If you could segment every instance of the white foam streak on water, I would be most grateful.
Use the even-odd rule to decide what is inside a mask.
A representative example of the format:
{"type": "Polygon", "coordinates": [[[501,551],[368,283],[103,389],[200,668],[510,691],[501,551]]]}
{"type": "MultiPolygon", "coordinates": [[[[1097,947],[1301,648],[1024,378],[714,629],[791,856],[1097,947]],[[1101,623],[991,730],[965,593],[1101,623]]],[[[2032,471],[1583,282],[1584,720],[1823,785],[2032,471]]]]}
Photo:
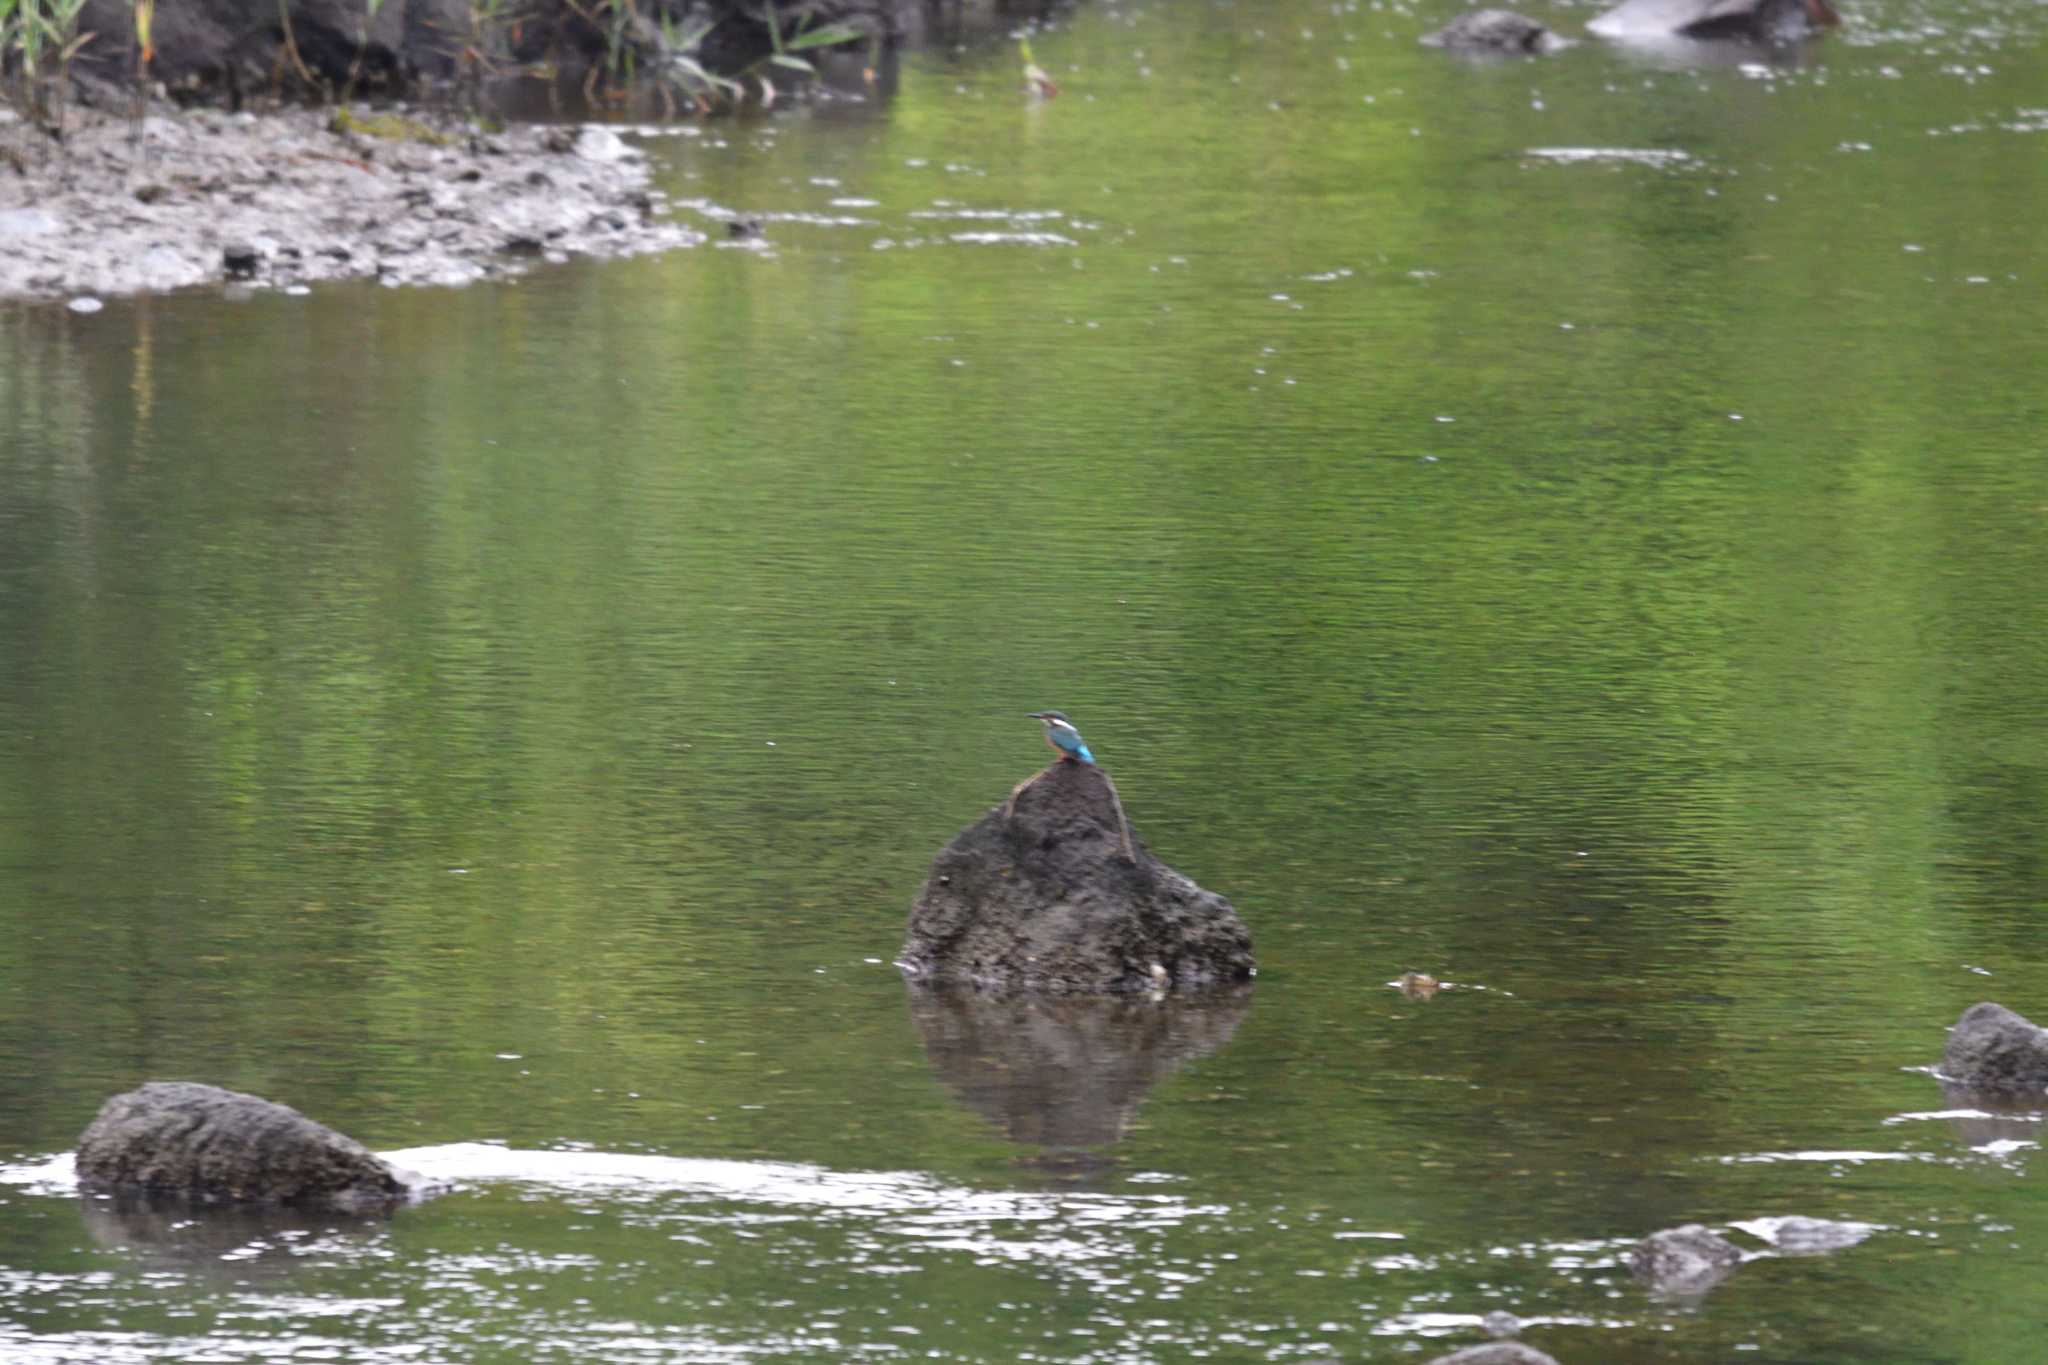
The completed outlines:
{"type": "MultiPolygon", "coordinates": [[[[1410,1336],[1431,1338],[1470,1333],[1483,1329],[1484,1318],[1476,1314],[1416,1311],[1388,1316],[1373,1324],[1369,1330],[1373,1336],[1410,1336]]],[[[1617,1329],[1635,1325],[1631,1319],[1560,1314],[1518,1318],[1522,1328],[1550,1325],[1582,1326],[1617,1329]]]]}
{"type": "Polygon", "coordinates": [[[1843,1163],[1930,1161],[1935,1159],[1931,1154],[1911,1152],[1890,1152],[1843,1150],[1809,1150],[1805,1151],[1737,1153],[1714,1158],[1719,1163],[1727,1165],[1760,1164],[1798,1162],[1843,1163]]]}
{"type": "MultiPolygon", "coordinates": [[[[960,1251],[995,1261],[1086,1264],[1122,1254],[1121,1234],[1165,1230],[1228,1211],[1223,1205],[1194,1205],[1169,1194],[1125,1195],[972,1190],[913,1172],[843,1172],[802,1164],[730,1161],[629,1153],[523,1150],[482,1143],[456,1143],[383,1153],[395,1165],[442,1185],[520,1184],[568,1195],[601,1194],[623,1214],[682,1197],[778,1208],[786,1214],[722,1207],[705,1220],[726,1227],[808,1220],[822,1213],[875,1218],[887,1231],[928,1248],[960,1251]]],[[[72,1156],[68,1153],[0,1169],[0,1182],[58,1198],[78,1193],[72,1156]]],[[[666,1206],[655,1215],[663,1221],[691,1215],[666,1206]]]]}
{"type": "Polygon", "coordinates": [[[1909,1121],[1930,1120],[1981,1120],[1994,1119],[2004,1122],[2023,1122],[2040,1123],[2048,1116],[2041,1113],[1994,1114],[1983,1110],[1964,1108],[1938,1111],[1903,1112],[1884,1119],[1882,1124],[1889,1126],[1909,1121]]]}
{"type": "Polygon", "coordinates": [[[1988,1156],[2002,1157],[2037,1148],[2041,1144],[2031,1141],[2012,1139],[1999,1139],[1975,1146],[1971,1150],[1988,1156]]]}
{"type": "Polygon", "coordinates": [[[975,245],[994,245],[1009,244],[1031,246],[1075,246],[1075,240],[1058,233],[1042,232],[962,232],[948,235],[947,240],[956,244],[975,245]]]}
{"type": "Polygon", "coordinates": [[[1574,163],[1612,161],[1628,162],[1661,168],[1695,163],[1695,158],[1681,150],[1583,147],[1539,147],[1525,150],[1524,156],[1570,164],[1574,163]]]}
{"type": "Polygon", "coordinates": [[[913,219],[1026,222],[1056,221],[1064,218],[1065,214],[1058,210],[1016,210],[948,208],[927,210],[912,210],[908,216],[913,219]]]}
{"type": "Polygon", "coordinates": [[[1744,1232],[1773,1247],[1794,1251],[1832,1251],[1857,1244],[1885,1228],[1882,1224],[1853,1220],[1834,1220],[1792,1215],[1781,1215],[1734,1221],[1728,1226],[1744,1232]]]}
{"type": "MultiPolygon", "coordinates": [[[[917,1172],[848,1172],[795,1163],[726,1161],[633,1153],[523,1150],[482,1143],[461,1143],[384,1152],[386,1160],[458,1191],[511,1185],[605,1211],[616,1227],[667,1227],[675,1241],[718,1256],[765,1236],[763,1255],[773,1258],[806,1246],[762,1225],[843,1226],[856,1253],[846,1273],[910,1274],[936,1255],[1042,1273],[1054,1267],[1106,1301],[1131,1293],[1115,1268],[1130,1262],[1153,1233],[1229,1212],[1227,1206],[1195,1204],[1172,1195],[970,1189],[917,1172]],[[746,1240],[725,1249],[681,1228],[746,1240]]],[[[274,1281],[259,1293],[231,1292],[217,1304],[215,1325],[200,1337],[155,1332],[30,1334],[0,1324],[0,1360],[130,1362],[335,1359],[335,1337],[307,1335],[305,1323],[345,1318],[362,1324],[345,1357],[369,1365],[451,1358],[449,1346],[500,1331],[554,1343],[568,1358],[631,1362],[716,1362],[762,1358],[898,1359],[905,1349],[891,1340],[846,1341],[826,1323],[736,1340],[709,1327],[610,1320],[585,1323],[528,1302],[533,1285],[563,1285],[562,1294],[579,1294],[612,1272],[595,1254],[541,1254],[508,1244],[492,1249],[426,1254],[411,1261],[405,1281],[434,1302],[436,1329],[421,1334],[401,1300],[278,1293],[274,1281]]],[[[105,1273],[26,1277],[0,1272],[0,1321],[25,1303],[72,1302],[114,1283],[105,1273]]],[[[72,1157],[65,1154],[0,1167],[0,1183],[42,1196],[77,1197],[72,1157]]],[[[329,1247],[333,1260],[382,1261],[392,1250],[387,1237],[329,1247]]],[[[275,1247],[253,1246],[200,1254],[193,1263],[257,1260],[275,1247]]],[[[1107,1344],[1084,1358],[1101,1362],[1143,1359],[1107,1344]]],[[[1207,1279],[1215,1266],[1196,1263],[1187,1278],[1207,1279]]]]}
{"type": "Polygon", "coordinates": [[[0,1185],[11,1185],[25,1188],[28,1193],[57,1196],[76,1195],[77,1187],[73,1154],[66,1152],[37,1161],[14,1164],[0,1164],[0,1185]]]}
{"type": "Polygon", "coordinates": [[[456,1184],[523,1183],[569,1192],[605,1192],[612,1195],[695,1195],[814,1211],[907,1217],[905,1227],[926,1236],[955,1226],[1058,1221],[1068,1227],[1159,1229],[1227,1211],[1221,1206],[1196,1206],[1169,1194],[1123,1195],[974,1190],[950,1185],[917,1172],[844,1172],[803,1164],[717,1160],[630,1153],[522,1150],[481,1143],[460,1143],[384,1152],[385,1160],[433,1180],[456,1184]]]}

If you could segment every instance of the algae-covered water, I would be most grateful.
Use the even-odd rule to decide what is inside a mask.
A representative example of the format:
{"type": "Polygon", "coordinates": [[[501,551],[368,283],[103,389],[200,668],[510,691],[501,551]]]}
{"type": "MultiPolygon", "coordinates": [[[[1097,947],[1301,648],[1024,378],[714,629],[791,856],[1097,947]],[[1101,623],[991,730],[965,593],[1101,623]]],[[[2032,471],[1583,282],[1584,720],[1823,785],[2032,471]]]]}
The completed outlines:
{"type": "MultiPolygon", "coordinates": [[[[681,221],[759,215],[763,240],[534,272],[511,286],[111,300],[101,313],[0,306],[0,1358],[35,1361],[1427,1360],[1503,1307],[1562,1362],[2029,1362],[2042,1356],[2048,1225],[2034,1115],[1968,1118],[1926,1073],[1957,1013],[1981,997],[2048,1019],[2048,330],[2048,45],[2037,5],[1872,2],[1806,54],[1637,52],[1588,41],[1546,60],[1472,66],[1414,44],[1445,10],[1279,2],[1088,5],[1032,40],[1061,95],[1029,103],[1009,44],[915,54],[893,99],[684,125],[641,140],[681,221]],[[1031,709],[1073,715],[1154,850],[1241,909],[1262,967],[1243,999],[970,1008],[909,999],[890,961],[931,853],[1042,761],[1031,709]],[[198,1078],[282,1100],[459,1185],[386,1223],[153,1218],[76,1196],[64,1157],[103,1097],[150,1077],[198,1078]],[[1647,1231],[1795,1215],[1882,1225],[1829,1256],[1760,1256],[1696,1302],[1652,1299],[1619,1259],[1647,1231]],[[1410,970],[1447,983],[1427,999],[1388,985],[1410,970]]],[[[1571,32],[1595,9],[1541,11],[1571,32]]]]}

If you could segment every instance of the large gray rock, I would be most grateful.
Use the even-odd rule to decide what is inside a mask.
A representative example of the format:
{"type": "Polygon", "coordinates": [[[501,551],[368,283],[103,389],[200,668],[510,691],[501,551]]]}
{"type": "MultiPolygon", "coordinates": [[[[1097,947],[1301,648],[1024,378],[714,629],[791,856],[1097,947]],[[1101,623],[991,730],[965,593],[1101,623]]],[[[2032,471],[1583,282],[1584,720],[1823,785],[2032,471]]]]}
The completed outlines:
{"type": "Polygon", "coordinates": [[[1632,1248],[1627,1256],[1631,1270],[1654,1293],[1667,1297],[1701,1296],[1727,1276],[1743,1259],[1743,1253],[1733,1243],[1699,1224],[1688,1224],[1650,1234],[1632,1248]]]}
{"type": "Polygon", "coordinates": [[[2008,1093],[2048,1089],[2048,1032],[2010,1009],[1993,1002],[1981,1002],[1966,1009],[1951,1030],[1939,1069],[1944,1079],[1969,1089],[2008,1093]]]}
{"type": "Polygon", "coordinates": [[[184,1194],[210,1201],[324,1207],[355,1213],[393,1207],[409,1198],[409,1185],[398,1171],[353,1140],[285,1106],[258,1097],[191,1082],[152,1082],[108,1100],[80,1138],[75,1160],[78,1179],[86,1189],[141,1190],[184,1194]]]}
{"type": "Polygon", "coordinates": [[[898,964],[915,983],[1001,990],[1094,993],[1198,988],[1244,981],[1255,971],[1250,934],[1230,903],[1167,866],[1134,839],[1132,857],[1125,857],[1118,811],[1107,779],[1098,766],[1057,761],[1017,797],[1011,815],[998,806],[939,852],[911,911],[898,964]]]}

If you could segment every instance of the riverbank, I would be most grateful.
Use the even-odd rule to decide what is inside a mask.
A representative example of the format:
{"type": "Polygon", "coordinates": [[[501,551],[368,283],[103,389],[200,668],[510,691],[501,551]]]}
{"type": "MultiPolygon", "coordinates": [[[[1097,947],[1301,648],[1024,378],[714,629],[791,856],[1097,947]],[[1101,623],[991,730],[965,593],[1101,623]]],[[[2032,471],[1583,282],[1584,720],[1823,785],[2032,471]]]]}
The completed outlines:
{"type": "Polygon", "coordinates": [[[525,125],[490,131],[470,121],[288,109],[258,115],[155,105],[139,123],[91,110],[75,110],[63,142],[0,112],[0,299],[60,299],[157,292],[233,280],[276,288],[356,277],[389,283],[455,285],[518,273],[538,261],[579,255],[622,256],[697,244],[705,234],[668,218],[642,153],[606,129],[525,125]]]}

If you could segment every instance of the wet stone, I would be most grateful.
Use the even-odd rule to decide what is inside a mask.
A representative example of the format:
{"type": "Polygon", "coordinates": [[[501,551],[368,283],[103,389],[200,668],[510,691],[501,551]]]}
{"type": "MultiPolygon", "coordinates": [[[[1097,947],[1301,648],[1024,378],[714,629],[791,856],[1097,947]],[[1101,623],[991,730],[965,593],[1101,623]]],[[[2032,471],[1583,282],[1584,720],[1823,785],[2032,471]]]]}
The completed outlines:
{"type": "Polygon", "coordinates": [[[1544,25],[1513,12],[1489,9],[1462,13],[1443,27],[1419,39],[1422,44],[1470,54],[1519,55],[1543,53],[1564,45],[1544,25]]]}
{"type": "Polygon", "coordinates": [[[1490,1342],[1464,1348],[1432,1359],[1427,1365],[1560,1365],[1557,1360],[1546,1353],[1520,1342],[1503,1340],[1490,1342]]]}
{"type": "Polygon", "coordinates": [[[1631,1271],[1655,1293],[1667,1297],[1689,1297],[1703,1295],[1722,1280],[1744,1259],[1741,1250],[1725,1238],[1699,1224],[1689,1224],[1653,1233],[1631,1248],[1627,1256],[1631,1271]]]}
{"type": "Polygon", "coordinates": [[[1773,1246],[1781,1255],[1796,1256],[1825,1254],[1858,1244],[1880,1230],[1880,1225],[1858,1221],[1825,1219],[1795,1215],[1736,1222],[1733,1226],[1773,1246]]]}
{"type": "Polygon", "coordinates": [[[0,209],[0,242],[54,235],[61,229],[61,221],[45,210],[34,208],[11,209],[0,209]]]}
{"type": "Polygon", "coordinates": [[[152,1082],[109,1099],[79,1139],[75,1161],[80,1184],[90,1190],[164,1192],[232,1203],[291,1204],[365,1211],[387,1209],[405,1200],[414,1182],[353,1140],[285,1106],[265,1099],[194,1082],[152,1082]]]}
{"type": "Polygon", "coordinates": [[[898,966],[921,986],[1060,994],[1209,989],[1249,981],[1255,970],[1249,931],[1230,903],[1161,862],[1133,835],[1127,845],[1120,803],[1105,772],[1094,766],[1058,760],[940,850],[909,916],[898,966]]]}
{"type": "Polygon", "coordinates": [[[1942,1078],[1965,1088],[2002,1093],[2036,1093],[2048,1088],[2048,1033],[2023,1016],[1995,1002],[1981,1002],[1966,1009],[1951,1030],[1939,1069],[1942,1078]]]}
{"type": "Polygon", "coordinates": [[[234,242],[223,246],[222,259],[224,269],[231,278],[245,279],[252,278],[262,264],[262,256],[255,244],[244,242],[234,242]]]}
{"type": "Polygon", "coordinates": [[[1499,1339],[1505,1339],[1517,1336],[1522,1328],[1522,1323],[1514,1314],[1503,1310],[1494,1310],[1485,1315],[1481,1323],[1482,1330],[1492,1337],[1499,1339]]]}
{"type": "Polygon", "coordinates": [[[393,147],[332,131],[319,110],[290,110],[240,118],[164,108],[150,112],[138,150],[128,120],[79,108],[64,144],[37,145],[20,175],[0,176],[0,298],[67,298],[83,292],[112,295],[234,283],[274,289],[345,277],[392,276],[390,257],[409,258],[396,277],[406,283],[457,285],[533,264],[537,252],[516,263],[502,255],[508,242],[545,244],[550,253],[620,256],[701,244],[704,234],[649,211],[647,159],[612,132],[515,127],[485,138],[456,127],[449,145],[393,147]],[[91,234],[68,231],[71,223],[93,223],[91,234]]]}

